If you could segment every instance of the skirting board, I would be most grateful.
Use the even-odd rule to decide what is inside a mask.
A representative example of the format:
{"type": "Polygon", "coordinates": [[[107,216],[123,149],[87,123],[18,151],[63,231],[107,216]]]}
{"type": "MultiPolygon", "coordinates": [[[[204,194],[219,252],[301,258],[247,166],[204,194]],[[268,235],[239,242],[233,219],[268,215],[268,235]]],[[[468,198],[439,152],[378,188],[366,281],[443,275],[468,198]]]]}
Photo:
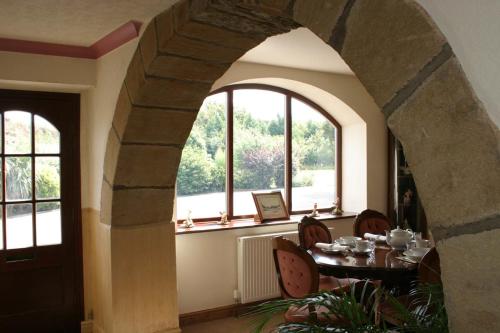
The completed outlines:
{"type": "Polygon", "coordinates": [[[265,302],[270,300],[265,300],[261,301],[244,304],[234,304],[206,310],[183,314],[179,315],[179,323],[181,328],[193,324],[204,322],[231,317],[237,317],[245,313],[250,308],[258,304],[265,302]]]}
{"type": "MultiPolygon", "coordinates": [[[[94,325],[93,321],[84,321],[82,322],[81,323],[81,333],[105,333],[103,329],[102,329],[96,325],[94,325]]],[[[171,329],[154,332],[155,333],[181,333],[181,332],[180,328],[173,328],[175,329],[171,329]]]]}

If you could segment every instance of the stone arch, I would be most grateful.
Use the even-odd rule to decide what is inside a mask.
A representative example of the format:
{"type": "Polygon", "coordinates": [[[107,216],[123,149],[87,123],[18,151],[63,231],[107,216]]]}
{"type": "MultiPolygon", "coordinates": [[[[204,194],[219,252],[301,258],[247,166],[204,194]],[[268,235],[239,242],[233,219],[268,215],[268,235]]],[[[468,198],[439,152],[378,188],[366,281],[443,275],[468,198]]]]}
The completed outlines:
{"type": "MultiPolygon", "coordinates": [[[[107,145],[102,190],[101,221],[115,228],[167,225],[172,216],[175,179],[183,145],[188,137],[198,109],[214,82],[235,60],[269,36],[286,32],[299,26],[307,27],[335,49],[353,70],[386,116],[388,125],[402,142],[415,178],[441,257],[447,305],[452,327],[457,332],[487,325],[492,330],[500,328],[500,314],[481,299],[500,295],[496,285],[500,272],[484,274],[479,282],[472,270],[484,270],[487,264],[480,263],[482,253],[491,251],[494,237],[500,235],[500,161],[498,128],[492,124],[468,83],[450,46],[425,12],[413,1],[390,0],[380,1],[358,0],[242,0],[236,1],[214,0],[184,0],[157,16],[146,29],[132,60],[119,96],[107,145]],[[462,242],[473,245],[481,242],[480,250],[463,251],[462,242]],[[462,258],[468,258],[467,267],[472,271],[464,271],[462,258]]],[[[170,228],[163,242],[175,242],[174,234],[170,228]]],[[[168,275],[175,281],[175,269],[168,275]]],[[[175,253],[170,253],[170,259],[175,262],[175,253]]],[[[497,253],[492,260],[500,260],[497,253]]]]}

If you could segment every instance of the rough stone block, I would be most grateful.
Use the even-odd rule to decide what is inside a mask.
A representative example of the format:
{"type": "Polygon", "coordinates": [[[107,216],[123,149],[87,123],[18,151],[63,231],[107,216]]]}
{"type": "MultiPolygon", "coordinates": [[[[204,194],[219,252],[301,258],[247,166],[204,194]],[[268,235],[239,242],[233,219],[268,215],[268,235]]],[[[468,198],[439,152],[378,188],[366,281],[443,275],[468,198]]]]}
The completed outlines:
{"type": "Polygon", "coordinates": [[[134,104],[139,97],[141,90],[145,84],[146,80],[142,58],[139,50],[136,50],[129,66],[125,79],[125,83],[130,97],[134,104]]]}
{"type": "Polygon", "coordinates": [[[182,2],[174,7],[174,15],[175,29],[178,34],[191,38],[219,44],[226,47],[248,50],[258,45],[263,39],[254,40],[241,33],[230,31],[229,30],[211,25],[199,23],[191,20],[190,15],[188,2],[182,2]]]}
{"type": "Polygon", "coordinates": [[[493,216],[500,212],[500,132],[491,121],[473,93],[456,59],[452,58],[433,73],[398,110],[389,117],[388,125],[402,144],[431,227],[460,225],[493,216]]]}
{"type": "Polygon", "coordinates": [[[172,219],[174,195],[174,189],[137,188],[139,189],[129,188],[113,190],[113,202],[111,220],[113,225],[138,225],[165,222],[170,222],[172,219]]]}
{"type": "Polygon", "coordinates": [[[157,55],[157,38],[155,18],[148,25],[145,30],[141,38],[139,47],[140,47],[145,69],[149,68],[150,65],[157,55]]]}
{"type": "Polygon", "coordinates": [[[157,57],[149,68],[148,74],[156,76],[206,82],[212,83],[225,73],[224,72],[230,67],[228,65],[209,63],[204,62],[181,57],[171,56],[166,55],[157,57]]]}
{"type": "Polygon", "coordinates": [[[498,285],[500,278],[500,229],[491,231],[455,237],[439,242],[437,248],[440,255],[442,276],[445,296],[445,303],[450,325],[450,332],[464,333],[475,332],[500,332],[500,313],[497,302],[500,298],[500,289],[498,285]]]}
{"type": "Polygon", "coordinates": [[[211,83],[205,83],[188,81],[184,81],[172,79],[162,79],[154,77],[148,77],[145,83],[138,92],[133,100],[135,105],[157,107],[177,108],[198,110],[204,99],[208,94],[211,87],[211,83]]]}
{"type": "Polygon", "coordinates": [[[394,97],[396,93],[424,67],[435,56],[439,53],[445,42],[444,38],[427,14],[413,1],[389,0],[385,1],[359,0],[354,3],[347,21],[346,35],[341,53],[342,57],[354,72],[381,108],[394,97]]]}
{"type": "Polygon", "coordinates": [[[160,44],[160,51],[163,52],[180,56],[186,56],[201,60],[220,63],[232,63],[242,56],[247,50],[229,48],[217,45],[213,43],[209,42],[192,39],[175,34],[172,38],[165,42],[161,39],[160,44]]]}
{"type": "Polygon", "coordinates": [[[160,109],[135,107],[130,116],[126,132],[123,139],[125,142],[144,143],[175,144],[183,145],[186,141],[196,118],[196,112],[174,111],[160,109]]]}
{"type": "Polygon", "coordinates": [[[172,7],[158,15],[155,20],[158,39],[159,50],[161,50],[163,45],[166,45],[171,38],[173,37],[174,33],[174,8],[172,7]]]}
{"type": "Polygon", "coordinates": [[[108,138],[104,162],[104,166],[103,173],[104,171],[104,176],[111,184],[114,180],[118,158],[120,150],[121,143],[114,130],[111,128],[108,134],[108,138]]]}
{"type": "Polygon", "coordinates": [[[114,185],[131,187],[138,186],[146,187],[149,186],[173,187],[175,184],[177,171],[182,151],[180,148],[164,146],[134,145],[122,145],[120,152],[114,185]]]}
{"type": "Polygon", "coordinates": [[[125,130],[132,107],[128,94],[126,86],[122,85],[118,98],[113,120],[113,126],[117,132],[118,135],[121,139],[125,130]]]}
{"type": "Polygon", "coordinates": [[[338,20],[342,13],[347,1],[345,0],[323,0],[319,1],[301,0],[296,0],[294,7],[293,18],[299,23],[313,32],[319,37],[326,42],[329,42],[333,30],[338,20]]]}

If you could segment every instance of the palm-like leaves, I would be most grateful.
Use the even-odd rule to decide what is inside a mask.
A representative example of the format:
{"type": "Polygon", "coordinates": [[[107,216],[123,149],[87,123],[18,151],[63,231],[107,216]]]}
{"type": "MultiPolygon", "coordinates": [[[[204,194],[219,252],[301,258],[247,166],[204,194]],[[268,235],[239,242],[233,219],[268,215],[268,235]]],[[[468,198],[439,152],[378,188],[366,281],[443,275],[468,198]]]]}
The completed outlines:
{"type": "Polygon", "coordinates": [[[370,282],[352,285],[350,291],[337,294],[330,292],[322,292],[303,299],[288,299],[271,301],[258,305],[248,314],[253,315],[260,315],[253,332],[258,333],[262,332],[269,320],[278,313],[285,313],[292,305],[298,308],[307,307],[311,310],[311,321],[301,323],[283,323],[274,328],[273,333],[324,333],[328,332],[337,333],[394,332],[437,333],[448,332],[446,310],[445,312],[442,289],[440,285],[419,285],[410,292],[411,303],[408,308],[400,303],[396,299],[381,288],[373,288],[370,282]],[[387,328],[384,322],[378,319],[378,303],[379,298],[384,298],[392,304],[402,322],[401,326],[387,328]],[[325,320],[334,316],[340,319],[333,321],[325,320]]]}

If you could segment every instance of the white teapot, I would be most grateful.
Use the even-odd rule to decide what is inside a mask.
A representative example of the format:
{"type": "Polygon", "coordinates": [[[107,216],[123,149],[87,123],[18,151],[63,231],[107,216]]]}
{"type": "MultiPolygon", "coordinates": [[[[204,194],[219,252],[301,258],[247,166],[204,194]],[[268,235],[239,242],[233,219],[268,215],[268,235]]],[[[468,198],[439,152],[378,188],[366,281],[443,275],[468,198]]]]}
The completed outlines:
{"type": "Polygon", "coordinates": [[[407,243],[411,241],[413,236],[412,232],[410,231],[404,230],[399,228],[399,225],[397,228],[390,231],[386,230],[386,241],[388,245],[395,249],[404,249],[407,243]]]}

